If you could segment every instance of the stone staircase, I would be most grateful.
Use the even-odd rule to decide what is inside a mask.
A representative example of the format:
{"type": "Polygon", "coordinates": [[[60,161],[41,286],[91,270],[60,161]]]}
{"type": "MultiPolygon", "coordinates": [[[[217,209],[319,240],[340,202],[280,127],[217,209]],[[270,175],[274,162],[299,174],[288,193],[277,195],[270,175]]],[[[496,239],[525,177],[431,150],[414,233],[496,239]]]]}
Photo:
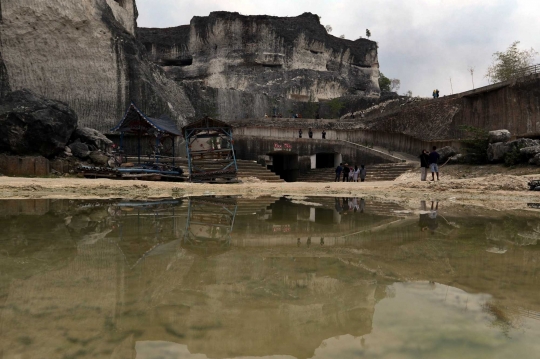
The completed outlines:
{"type": "MultiPolygon", "coordinates": [[[[243,160],[237,160],[238,172],[238,178],[254,177],[262,181],[271,182],[285,182],[279,176],[257,163],[253,161],[243,160]]],[[[189,174],[187,159],[182,158],[177,160],[177,164],[182,168],[185,174],[189,174]]],[[[222,164],[207,164],[204,166],[208,169],[211,169],[215,167],[216,170],[221,168],[222,164]]]]}
{"type": "MultiPolygon", "coordinates": [[[[401,175],[419,166],[414,163],[404,162],[405,163],[368,165],[366,167],[367,173],[366,182],[385,181],[393,181],[401,175]]],[[[299,174],[298,182],[333,182],[335,178],[335,168],[327,168],[325,169],[313,169],[307,172],[299,174]]]]}

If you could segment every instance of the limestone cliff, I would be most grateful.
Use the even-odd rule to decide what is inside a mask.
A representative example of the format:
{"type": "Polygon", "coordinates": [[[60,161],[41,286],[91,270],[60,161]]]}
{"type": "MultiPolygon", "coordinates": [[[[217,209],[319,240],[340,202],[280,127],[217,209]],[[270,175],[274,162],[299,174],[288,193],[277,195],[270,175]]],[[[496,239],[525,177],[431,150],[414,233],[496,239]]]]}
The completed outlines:
{"type": "MultiPolygon", "coordinates": [[[[80,125],[107,132],[121,118],[130,102],[134,101],[144,111],[151,115],[167,114],[182,124],[188,116],[194,116],[194,111],[182,88],[168,78],[162,70],[145,58],[145,49],[135,39],[137,11],[135,0],[0,0],[1,23],[0,30],[2,42],[1,50],[12,90],[27,88],[45,97],[66,102],[78,115],[80,125]]],[[[0,66],[0,81],[5,76],[0,66]]]]}
{"type": "Polygon", "coordinates": [[[191,94],[190,98],[195,102],[202,98],[205,102],[194,106],[199,110],[206,105],[205,112],[213,112],[225,119],[249,116],[260,116],[275,109],[283,114],[292,109],[291,102],[318,102],[350,94],[365,97],[378,97],[380,93],[378,83],[379,69],[376,43],[365,39],[352,41],[335,37],[327,33],[316,15],[306,13],[297,17],[283,18],[268,16],[244,16],[237,13],[213,12],[207,17],[194,17],[190,25],[164,29],[138,29],[139,40],[143,43],[154,61],[162,66],[170,77],[186,86],[191,94]]]}

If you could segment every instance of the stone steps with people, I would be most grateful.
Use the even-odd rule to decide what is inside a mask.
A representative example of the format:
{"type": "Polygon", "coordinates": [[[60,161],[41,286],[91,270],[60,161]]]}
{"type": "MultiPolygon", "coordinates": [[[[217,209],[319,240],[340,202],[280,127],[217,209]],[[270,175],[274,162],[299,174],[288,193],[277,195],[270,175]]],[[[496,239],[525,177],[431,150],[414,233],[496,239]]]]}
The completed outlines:
{"type": "MultiPolygon", "coordinates": [[[[408,163],[388,164],[379,164],[366,166],[366,182],[383,181],[393,181],[403,174],[420,166],[418,164],[406,162],[408,163]]],[[[335,168],[325,168],[323,169],[313,169],[307,172],[301,173],[298,178],[298,182],[333,182],[335,178],[335,168]]]]}

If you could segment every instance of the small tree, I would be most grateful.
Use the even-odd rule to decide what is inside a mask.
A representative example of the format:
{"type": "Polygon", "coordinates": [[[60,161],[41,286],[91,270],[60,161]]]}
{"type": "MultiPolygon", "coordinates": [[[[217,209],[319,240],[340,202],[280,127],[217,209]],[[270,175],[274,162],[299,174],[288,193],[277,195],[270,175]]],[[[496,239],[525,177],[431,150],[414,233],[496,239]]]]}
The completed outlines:
{"type": "Polygon", "coordinates": [[[412,98],[413,96],[413,92],[410,90],[408,91],[404,94],[407,98],[408,97],[412,98]]]}
{"type": "Polygon", "coordinates": [[[491,83],[506,81],[516,76],[519,71],[524,69],[531,65],[535,57],[538,53],[532,48],[529,50],[522,50],[518,49],[519,41],[514,41],[505,52],[495,52],[493,55],[493,63],[488,69],[486,76],[491,83]]]}
{"type": "Polygon", "coordinates": [[[328,25],[326,25],[325,28],[327,32],[327,33],[331,33],[333,30],[332,26],[328,25]]]}
{"type": "Polygon", "coordinates": [[[369,29],[366,29],[366,37],[369,39],[371,37],[371,33],[369,29]]]}
{"type": "Polygon", "coordinates": [[[341,39],[345,39],[345,35],[343,34],[339,36],[341,39]]]}
{"type": "Polygon", "coordinates": [[[331,100],[328,103],[331,110],[332,119],[333,118],[339,118],[339,117],[341,110],[346,106],[340,98],[335,98],[331,100]]]}
{"type": "Polygon", "coordinates": [[[391,80],[388,78],[381,72],[380,74],[379,81],[379,85],[381,92],[387,92],[391,91],[391,80]]]}

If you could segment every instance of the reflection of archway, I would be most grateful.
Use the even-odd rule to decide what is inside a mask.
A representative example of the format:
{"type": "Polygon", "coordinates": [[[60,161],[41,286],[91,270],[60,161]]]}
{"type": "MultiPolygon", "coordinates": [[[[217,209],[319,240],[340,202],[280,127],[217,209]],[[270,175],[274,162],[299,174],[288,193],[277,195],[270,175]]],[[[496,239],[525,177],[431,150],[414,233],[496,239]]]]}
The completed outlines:
{"type": "Polygon", "coordinates": [[[299,158],[298,154],[290,152],[284,151],[277,151],[266,154],[270,157],[270,161],[268,164],[268,168],[278,175],[287,182],[293,182],[297,181],[299,172],[299,158]]]}

